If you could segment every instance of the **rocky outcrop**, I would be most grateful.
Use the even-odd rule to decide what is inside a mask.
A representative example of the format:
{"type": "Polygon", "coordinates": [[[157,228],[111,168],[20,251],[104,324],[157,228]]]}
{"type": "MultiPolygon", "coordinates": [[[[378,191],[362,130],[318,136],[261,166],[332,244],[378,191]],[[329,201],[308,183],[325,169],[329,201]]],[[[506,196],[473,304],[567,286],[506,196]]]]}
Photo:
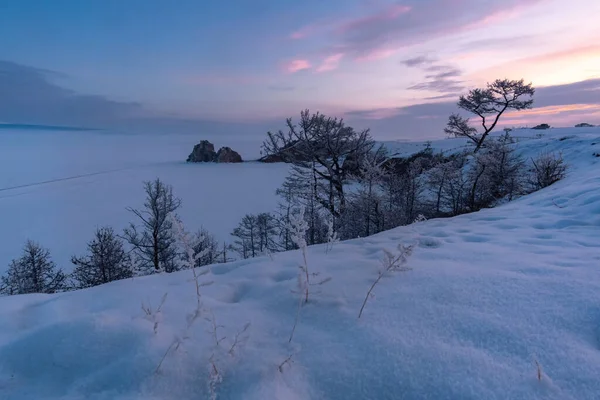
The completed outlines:
{"type": "Polygon", "coordinates": [[[195,145],[191,154],[187,157],[187,162],[214,162],[216,158],[217,154],[214,149],[214,145],[206,140],[202,140],[199,144],[195,145]]]}
{"type": "Polygon", "coordinates": [[[215,161],[218,163],[239,163],[243,162],[242,158],[239,153],[236,152],[229,147],[221,147],[217,153],[215,161]]]}
{"type": "Polygon", "coordinates": [[[216,152],[213,144],[206,140],[202,140],[199,144],[195,145],[191,154],[187,157],[187,162],[206,162],[229,163],[238,163],[243,162],[242,158],[239,153],[236,152],[229,147],[221,147],[218,152],[216,152]]]}

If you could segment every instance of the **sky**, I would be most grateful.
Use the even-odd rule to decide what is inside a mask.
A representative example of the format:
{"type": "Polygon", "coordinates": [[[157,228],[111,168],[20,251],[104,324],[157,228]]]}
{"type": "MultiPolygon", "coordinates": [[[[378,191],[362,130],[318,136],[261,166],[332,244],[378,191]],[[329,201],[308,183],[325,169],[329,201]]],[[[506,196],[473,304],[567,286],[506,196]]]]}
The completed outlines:
{"type": "Polygon", "coordinates": [[[581,122],[600,124],[600,7],[599,0],[260,0],[165,1],[161,0],[4,0],[0,2],[0,122],[172,131],[256,132],[283,127],[286,117],[295,117],[304,108],[343,118],[358,128],[371,127],[374,136],[393,138],[441,137],[448,115],[456,110],[457,96],[497,78],[524,79],[537,87],[534,110],[507,114],[500,126],[528,126],[543,122],[556,126],[569,126],[581,122]]]}

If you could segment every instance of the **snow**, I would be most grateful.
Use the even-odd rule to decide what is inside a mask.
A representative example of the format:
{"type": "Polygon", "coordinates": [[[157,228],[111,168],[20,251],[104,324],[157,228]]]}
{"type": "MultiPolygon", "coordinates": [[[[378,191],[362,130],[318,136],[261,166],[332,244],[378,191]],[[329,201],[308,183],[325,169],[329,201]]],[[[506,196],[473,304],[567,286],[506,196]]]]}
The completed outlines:
{"type": "Polygon", "coordinates": [[[212,140],[216,148],[227,145],[240,152],[244,159],[250,160],[259,158],[260,139],[253,139],[197,137],[193,135],[138,135],[97,131],[66,132],[50,131],[0,130],[0,187],[0,260],[0,273],[4,273],[11,259],[18,257],[25,240],[31,239],[50,249],[55,262],[66,270],[71,270],[70,256],[84,251],[96,227],[108,225],[119,231],[135,220],[126,207],[142,207],[145,198],[142,182],[158,177],[174,187],[174,194],[182,198],[183,204],[180,214],[192,230],[197,230],[202,226],[222,241],[231,241],[230,234],[245,214],[273,211],[278,201],[274,191],[280,186],[288,172],[288,166],[281,164],[266,165],[254,162],[224,165],[208,164],[189,164],[185,162],[195,143],[202,139],[212,140]]]}
{"type": "MultiPolygon", "coordinates": [[[[570,168],[567,178],[545,189],[502,206],[453,218],[424,221],[358,240],[336,243],[327,254],[325,245],[307,248],[308,267],[333,279],[321,287],[312,287],[311,301],[303,307],[292,344],[287,343],[299,303],[296,288],[298,267],[303,261],[299,251],[214,266],[207,278],[215,282],[202,288],[204,308],[212,310],[227,342],[249,321],[248,338],[231,359],[226,353],[220,361],[224,378],[218,389],[219,399],[578,399],[597,399],[600,388],[600,159],[592,154],[600,151],[600,129],[582,128],[544,131],[541,138],[524,139],[519,146],[526,158],[545,150],[561,151],[570,168]],[[356,318],[366,292],[377,275],[384,248],[394,251],[399,243],[417,245],[407,264],[412,270],[388,276],[379,283],[360,320],[356,318]],[[292,362],[277,367],[292,354],[292,362]]],[[[208,321],[200,317],[186,332],[186,316],[194,311],[196,300],[191,270],[178,273],[135,278],[80,291],[54,295],[15,296],[0,298],[0,391],[2,399],[207,399],[209,359],[214,350],[208,321]],[[145,318],[141,305],[157,308],[165,292],[166,300],[154,319],[145,318]],[[155,368],[176,338],[182,341],[177,351],[170,352],[157,373],[155,368]]],[[[140,175],[122,176],[122,189],[130,178],[135,187],[140,175]]],[[[449,150],[462,144],[443,140],[449,150]]],[[[525,138],[531,131],[514,133],[525,138]]]]}

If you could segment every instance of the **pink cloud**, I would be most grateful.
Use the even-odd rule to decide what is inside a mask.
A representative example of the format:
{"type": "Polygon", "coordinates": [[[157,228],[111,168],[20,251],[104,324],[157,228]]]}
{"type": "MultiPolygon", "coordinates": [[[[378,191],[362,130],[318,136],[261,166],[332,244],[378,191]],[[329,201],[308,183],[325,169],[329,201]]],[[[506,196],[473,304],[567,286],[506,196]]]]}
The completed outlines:
{"type": "Polygon", "coordinates": [[[284,69],[289,73],[295,73],[304,70],[312,68],[312,67],[311,63],[307,60],[303,59],[297,59],[289,62],[284,66],[284,69]]]}
{"type": "Polygon", "coordinates": [[[571,126],[577,123],[586,122],[596,124],[600,121],[600,105],[594,104],[572,104],[568,105],[552,106],[537,108],[519,113],[513,112],[506,114],[506,119],[502,120],[503,126],[530,126],[542,123],[548,123],[554,126],[571,126]]]}
{"type": "Polygon", "coordinates": [[[316,72],[323,72],[330,71],[334,70],[338,68],[340,62],[344,55],[343,53],[338,53],[325,58],[321,65],[317,68],[316,72]]]}

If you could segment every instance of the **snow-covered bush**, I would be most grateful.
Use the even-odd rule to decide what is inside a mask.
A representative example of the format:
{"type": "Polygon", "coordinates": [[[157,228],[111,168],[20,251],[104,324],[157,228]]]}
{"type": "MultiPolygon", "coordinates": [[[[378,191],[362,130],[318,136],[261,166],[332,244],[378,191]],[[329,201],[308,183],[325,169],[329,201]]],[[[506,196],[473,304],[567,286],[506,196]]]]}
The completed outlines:
{"type": "Polygon", "coordinates": [[[67,275],[52,261],[49,250],[42,247],[34,241],[28,240],[23,248],[22,257],[12,260],[6,273],[0,280],[0,294],[8,295],[12,295],[36,293],[54,293],[66,290],[66,285],[67,275]]]}
{"type": "MultiPolygon", "coordinates": [[[[204,228],[200,228],[190,239],[191,241],[190,245],[191,245],[195,259],[194,263],[194,267],[199,267],[223,262],[223,256],[227,257],[226,252],[227,251],[226,246],[221,247],[217,239],[204,228]]],[[[183,255],[184,262],[189,260],[189,256],[186,251],[183,255]]]]}

